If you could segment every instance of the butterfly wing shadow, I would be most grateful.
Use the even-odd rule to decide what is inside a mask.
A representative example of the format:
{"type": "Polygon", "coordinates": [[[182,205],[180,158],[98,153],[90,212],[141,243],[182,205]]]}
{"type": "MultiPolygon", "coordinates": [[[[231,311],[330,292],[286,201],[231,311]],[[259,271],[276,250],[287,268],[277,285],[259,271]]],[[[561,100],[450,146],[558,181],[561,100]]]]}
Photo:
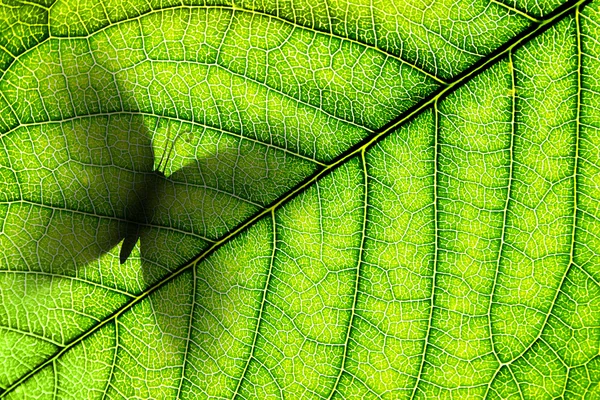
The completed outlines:
{"type": "MultiPolygon", "coordinates": [[[[67,202],[47,211],[48,219],[42,223],[32,222],[24,236],[12,236],[16,258],[19,252],[26,254],[21,270],[29,270],[37,266],[51,275],[51,279],[63,280],[68,284],[71,277],[77,277],[84,290],[88,290],[85,281],[100,283],[108,288],[115,287],[133,294],[141,293],[208,248],[215,241],[268,204],[260,195],[266,191],[265,182],[270,179],[264,153],[219,146],[217,152],[183,162],[182,167],[165,177],[154,172],[155,160],[148,121],[141,115],[129,113],[107,117],[103,123],[97,118],[89,121],[97,127],[73,125],[64,146],[56,145],[57,136],[53,132],[54,147],[64,149],[63,162],[57,167],[50,164],[43,166],[65,179],[66,185],[60,187],[67,202]],[[129,236],[136,247],[125,266],[116,256],[129,236]]],[[[176,299],[165,291],[158,291],[157,297],[151,295],[159,329],[163,332],[171,332],[176,299]]],[[[64,294],[56,291],[57,284],[34,277],[36,285],[24,282],[24,294],[33,302],[42,304],[64,294]]],[[[84,302],[72,306],[77,310],[84,309],[84,302]]],[[[47,144],[40,140],[40,147],[47,148],[47,144]]]]}

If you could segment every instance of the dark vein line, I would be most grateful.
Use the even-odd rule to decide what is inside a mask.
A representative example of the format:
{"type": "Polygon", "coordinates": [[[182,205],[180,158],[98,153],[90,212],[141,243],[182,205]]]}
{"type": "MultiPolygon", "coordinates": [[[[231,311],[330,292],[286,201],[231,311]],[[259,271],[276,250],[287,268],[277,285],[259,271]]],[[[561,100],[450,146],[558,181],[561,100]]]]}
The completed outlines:
{"type": "Polygon", "coordinates": [[[363,148],[360,154],[364,182],[363,187],[364,192],[363,197],[363,208],[361,236],[361,241],[359,249],[359,253],[357,258],[356,275],[354,285],[352,304],[350,312],[350,316],[343,346],[342,363],[335,381],[330,393],[327,397],[328,400],[332,399],[338,389],[342,376],[346,369],[346,363],[348,356],[352,331],[356,314],[361,277],[361,266],[363,262],[365,245],[368,210],[368,202],[369,198],[368,191],[368,179],[369,179],[365,152],[366,148],[363,148]]]}
{"type": "Polygon", "coordinates": [[[116,287],[107,286],[99,282],[94,281],[86,280],[77,276],[72,276],[64,274],[52,273],[47,272],[38,270],[0,270],[0,274],[29,275],[35,276],[33,275],[46,276],[52,278],[56,278],[67,279],[71,281],[75,281],[87,285],[95,287],[111,292],[125,296],[131,299],[135,297],[135,295],[126,291],[120,289],[116,287]]]}
{"type": "Polygon", "coordinates": [[[119,335],[118,326],[118,322],[119,321],[115,320],[114,329],[114,353],[112,362],[111,367],[105,388],[103,392],[102,400],[105,400],[111,385],[112,380],[114,376],[114,370],[116,365],[118,353],[119,344],[119,340],[118,333],[119,335]]]}
{"type": "Polygon", "coordinates": [[[494,344],[491,317],[491,310],[501,264],[502,258],[506,243],[506,231],[508,216],[508,210],[510,206],[514,179],[515,149],[515,140],[517,124],[516,117],[517,119],[517,100],[516,91],[517,89],[516,76],[513,59],[513,54],[511,50],[508,56],[508,60],[511,77],[511,92],[512,96],[511,103],[511,126],[509,150],[509,171],[507,191],[507,195],[503,213],[502,229],[501,238],[495,274],[490,299],[488,311],[488,317],[492,350],[498,360],[498,355],[494,344]]]}
{"type": "MultiPolygon", "coordinates": [[[[551,345],[546,339],[542,337],[539,341],[540,343],[545,345],[560,363],[565,368],[563,369],[568,370],[570,367],[551,345]]],[[[562,395],[561,396],[557,396],[557,398],[564,398],[562,395]]]]}
{"type": "Polygon", "coordinates": [[[362,398],[366,398],[370,399],[375,398],[381,400],[383,400],[382,395],[376,392],[371,388],[360,378],[350,372],[346,371],[344,372],[349,376],[352,381],[355,381],[362,385],[368,394],[374,397],[369,397],[365,396],[362,398]]]}
{"type": "Polygon", "coordinates": [[[195,309],[196,302],[197,288],[197,283],[196,268],[192,268],[192,279],[193,285],[191,297],[192,301],[190,313],[188,326],[188,330],[182,365],[181,377],[177,393],[175,399],[180,399],[183,383],[185,379],[185,375],[187,363],[187,358],[189,351],[192,333],[194,313],[195,309]]]}
{"type": "MultiPolygon", "coordinates": [[[[281,314],[285,316],[280,318],[283,319],[285,318],[286,322],[290,324],[291,328],[300,334],[304,336],[303,342],[313,344],[324,348],[335,349],[344,347],[344,343],[331,343],[320,340],[318,336],[306,334],[302,327],[298,326],[298,324],[291,315],[290,317],[283,308],[275,303],[267,300],[268,305],[281,314]]],[[[266,320],[265,323],[269,323],[266,320]]]]}
{"type": "Polygon", "coordinates": [[[52,367],[54,378],[54,382],[53,399],[55,399],[57,398],[58,386],[59,378],[58,369],[56,363],[57,360],[53,360],[52,367]]]}
{"type": "Polygon", "coordinates": [[[266,298],[268,293],[273,272],[274,262],[277,249],[277,232],[275,214],[273,209],[271,213],[272,225],[272,230],[273,240],[272,238],[273,247],[266,279],[264,289],[262,292],[260,306],[257,318],[256,326],[252,341],[250,353],[246,362],[240,378],[237,383],[233,393],[232,398],[234,400],[238,397],[241,386],[248,372],[249,366],[251,362],[255,357],[256,344],[257,342],[264,313],[265,306],[267,302],[266,298]]]}
{"type": "Polygon", "coordinates": [[[272,380],[273,384],[277,389],[279,393],[279,395],[278,399],[285,399],[285,395],[284,394],[283,389],[278,382],[273,374],[271,369],[270,369],[260,360],[256,358],[254,358],[254,362],[256,362],[260,368],[262,368],[265,372],[272,380]]]}
{"type": "MultiPolygon", "coordinates": [[[[15,121],[17,121],[17,124],[20,124],[21,122],[18,116],[14,110],[13,105],[12,103],[8,101],[4,92],[5,91],[0,90],[0,95],[5,104],[7,105],[10,112],[15,121]]],[[[3,77],[0,73],[0,83],[2,83],[2,79],[3,77]]],[[[0,135],[0,139],[2,139],[3,135],[0,135]]]]}
{"type": "MultiPolygon", "coordinates": [[[[49,209],[49,210],[75,214],[81,215],[85,217],[92,217],[101,220],[103,219],[118,222],[127,223],[128,219],[113,216],[97,214],[96,213],[77,210],[61,207],[49,205],[33,201],[20,199],[17,199],[6,202],[0,202],[0,205],[24,204],[43,209],[49,209]]],[[[140,225],[150,228],[175,232],[195,237],[210,243],[214,243],[217,242],[213,239],[208,238],[202,235],[173,227],[159,225],[148,223],[144,223],[140,225]]]]}
{"type": "Polygon", "coordinates": [[[0,50],[4,51],[6,53],[14,59],[15,58],[17,57],[9,50],[4,46],[0,44],[0,50]]]}
{"type": "Polygon", "coordinates": [[[413,400],[417,394],[420,382],[422,381],[424,369],[426,362],[429,340],[433,323],[433,317],[435,305],[436,280],[439,261],[439,238],[440,234],[439,227],[439,196],[438,192],[439,184],[439,164],[438,159],[440,151],[440,133],[438,104],[436,100],[434,104],[434,131],[433,135],[434,139],[433,147],[434,151],[433,164],[433,174],[434,178],[433,187],[433,196],[432,203],[433,207],[434,233],[433,261],[431,281],[430,308],[427,325],[427,329],[423,344],[423,350],[418,373],[415,381],[415,385],[412,391],[411,400],[413,400]]]}
{"type": "Polygon", "coordinates": [[[566,374],[564,382],[561,388],[561,393],[559,396],[555,396],[555,398],[560,399],[565,399],[566,397],[565,395],[569,381],[569,373],[571,370],[571,366],[566,363],[563,359],[551,345],[551,344],[541,337],[540,342],[544,344],[562,365],[566,371],[566,374]]]}
{"type": "MultiPolygon", "coordinates": [[[[572,373],[574,372],[575,368],[567,368],[566,372],[565,381],[564,386],[565,384],[565,389],[564,389],[562,394],[562,398],[567,398],[569,397],[565,396],[567,389],[572,378],[572,373]]],[[[586,398],[585,393],[581,396],[582,400],[586,398]]],[[[588,383],[590,381],[592,380],[588,380],[588,383]]],[[[588,379],[589,379],[589,374],[588,375],[588,379]]]]}
{"type": "Polygon", "coordinates": [[[581,129],[582,92],[583,80],[583,64],[582,55],[583,53],[581,37],[581,12],[582,6],[578,6],[575,11],[577,50],[577,98],[576,121],[575,155],[575,162],[573,176],[574,199],[573,214],[573,224],[570,257],[570,264],[575,264],[575,250],[577,223],[578,204],[579,200],[578,196],[579,190],[579,183],[577,178],[579,174],[579,157],[581,129]]]}
{"type": "Polygon", "coordinates": [[[516,388],[517,386],[518,393],[521,400],[525,400],[521,387],[517,379],[512,370],[510,365],[506,365],[506,367],[511,376],[512,379],[515,383],[516,388]]]}
{"type": "Polygon", "coordinates": [[[363,150],[375,145],[388,136],[400,126],[410,121],[437,101],[442,99],[462,86],[472,78],[486,70],[508,54],[511,50],[528,42],[553,26],[561,20],[573,12],[575,8],[586,3],[591,0],[570,0],[559,7],[538,23],[513,38],[488,56],[481,59],[455,78],[452,82],[438,90],[378,130],[337,157],[328,165],[318,170],[273,202],[266,208],[240,224],[212,246],[177,269],[147,289],[134,299],[127,303],[96,325],[73,340],[62,350],[56,353],[38,366],[14,381],[0,396],[2,398],[65,352],[92,334],[96,331],[121,315],[164,285],[194,266],[268,214],[287,203],[300,194],[315,182],[327,176],[345,162],[358,154],[363,150]]]}
{"type": "Polygon", "coordinates": [[[25,0],[19,0],[19,2],[25,4],[29,4],[41,8],[45,10],[46,24],[28,24],[29,26],[40,27],[45,28],[39,38],[34,37],[33,39],[39,41],[32,46],[32,47],[24,49],[19,53],[14,53],[3,46],[0,47],[3,50],[13,58],[6,66],[4,70],[0,69],[0,82],[5,74],[19,57],[47,40],[48,40],[50,34],[49,15],[49,9],[54,5],[56,1],[54,1],[48,8],[36,3],[31,3],[25,0]]]}
{"type": "Polygon", "coordinates": [[[600,282],[584,268],[581,266],[575,263],[572,266],[578,269],[593,283],[599,288],[600,288],[600,282]]]}
{"type": "Polygon", "coordinates": [[[272,143],[267,143],[243,134],[235,132],[218,127],[195,121],[167,115],[163,115],[151,112],[141,111],[135,111],[119,110],[112,112],[108,112],[88,113],[69,117],[24,123],[19,123],[6,131],[0,133],[0,139],[19,129],[26,127],[31,127],[54,124],[62,124],[66,122],[89,118],[100,117],[109,117],[121,115],[141,116],[145,116],[153,118],[169,120],[184,125],[191,125],[198,128],[216,132],[243,140],[258,144],[267,148],[272,148],[302,159],[309,161],[322,166],[327,165],[322,162],[302,153],[282,147],[272,143]]]}
{"type": "Polygon", "coordinates": [[[573,182],[573,203],[571,241],[569,255],[569,260],[557,289],[553,297],[551,304],[537,335],[531,342],[513,361],[523,357],[541,338],[556,305],[559,296],[563,289],[567,277],[574,263],[577,226],[578,202],[578,178],[579,160],[580,122],[581,99],[582,87],[582,73],[580,19],[580,9],[583,4],[578,4],[575,11],[577,49],[577,94],[576,117],[575,142],[575,148],[573,174],[571,178],[573,182]]]}
{"type": "MultiPolygon", "coordinates": [[[[0,69],[0,82],[3,80],[7,73],[20,57],[27,53],[32,51],[50,39],[49,34],[49,32],[46,32],[39,40],[39,42],[27,49],[20,53],[8,63],[4,70],[0,69]]],[[[2,93],[1,91],[0,94],[2,93]]]]}
{"type": "Polygon", "coordinates": [[[65,345],[52,339],[32,332],[23,330],[5,325],[0,325],[0,331],[4,330],[16,333],[20,335],[26,336],[42,341],[46,343],[51,344],[57,347],[61,347],[65,345]]]}
{"type": "Polygon", "coordinates": [[[496,360],[499,364],[487,387],[486,392],[483,398],[487,399],[492,386],[503,365],[495,346],[492,322],[492,309],[494,297],[496,290],[501,263],[506,243],[506,230],[508,215],[508,211],[511,200],[514,175],[514,152],[516,129],[517,125],[516,118],[516,103],[517,99],[516,92],[516,77],[513,60],[513,54],[511,50],[508,55],[508,64],[510,69],[511,79],[511,126],[509,150],[509,172],[507,190],[507,195],[503,212],[502,229],[494,278],[491,290],[490,299],[487,312],[491,349],[496,360]]]}
{"type": "MultiPolygon", "coordinates": [[[[111,23],[109,14],[106,7],[105,1],[101,0],[98,0],[98,5],[99,3],[102,8],[102,11],[104,15],[104,16],[109,23],[111,23]]],[[[90,32],[89,31],[86,26],[86,31],[90,32]]],[[[49,25],[49,30],[50,32],[51,28],[49,25]]]]}
{"type": "MultiPolygon", "coordinates": [[[[18,189],[19,194],[19,198],[23,198],[23,194],[22,187],[19,176],[16,170],[13,166],[13,162],[12,158],[4,141],[2,136],[0,134],[0,144],[2,144],[2,148],[3,152],[6,156],[8,167],[13,176],[15,183],[18,189]]],[[[4,227],[2,225],[2,234],[4,227]]],[[[2,224],[4,225],[4,220],[2,224]]],[[[2,166],[5,167],[7,166],[2,166]]]]}

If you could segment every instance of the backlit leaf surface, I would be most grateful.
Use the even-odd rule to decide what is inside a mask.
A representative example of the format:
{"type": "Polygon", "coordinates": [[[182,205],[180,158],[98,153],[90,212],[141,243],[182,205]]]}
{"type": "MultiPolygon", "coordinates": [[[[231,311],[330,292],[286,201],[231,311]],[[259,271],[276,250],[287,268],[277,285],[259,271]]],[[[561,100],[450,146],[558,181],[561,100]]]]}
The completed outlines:
{"type": "Polygon", "coordinates": [[[538,1],[228,1],[3,0],[0,7],[0,397],[10,399],[374,398],[484,398],[493,399],[598,398],[600,389],[600,2],[538,1]],[[140,229],[141,239],[124,265],[119,262],[120,245],[143,191],[153,192],[152,213],[140,229]],[[167,177],[147,186],[154,169],[161,169],[167,177]]]}

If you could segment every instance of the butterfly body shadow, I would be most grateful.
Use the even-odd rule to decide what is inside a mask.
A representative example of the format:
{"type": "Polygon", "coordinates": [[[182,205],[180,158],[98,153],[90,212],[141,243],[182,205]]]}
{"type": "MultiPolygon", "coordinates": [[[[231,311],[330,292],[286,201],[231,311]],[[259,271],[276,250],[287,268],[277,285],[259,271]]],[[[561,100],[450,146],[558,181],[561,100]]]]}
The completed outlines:
{"type": "Polygon", "coordinates": [[[167,178],[161,170],[155,170],[151,173],[146,175],[142,187],[135,192],[137,196],[137,200],[134,204],[128,211],[129,216],[125,231],[125,236],[122,243],[119,258],[120,264],[124,264],[127,260],[141,237],[143,228],[151,223],[154,211],[158,204],[159,198],[158,193],[160,184],[167,178]]]}

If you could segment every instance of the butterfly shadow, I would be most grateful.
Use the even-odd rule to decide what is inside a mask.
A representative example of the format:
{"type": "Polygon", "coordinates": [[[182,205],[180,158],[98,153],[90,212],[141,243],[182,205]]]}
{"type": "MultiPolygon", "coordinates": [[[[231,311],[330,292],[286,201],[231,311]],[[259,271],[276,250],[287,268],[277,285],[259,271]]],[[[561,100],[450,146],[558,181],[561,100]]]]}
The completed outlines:
{"type": "MultiPolygon", "coordinates": [[[[49,310],[65,327],[72,313],[60,314],[61,308],[102,319],[115,312],[109,298],[114,291],[125,292],[133,299],[162,282],[166,282],[130,311],[118,316],[120,322],[135,331],[135,343],[121,345],[134,347],[120,354],[125,358],[136,349],[147,353],[147,367],[156,370],[170,367],[169,362],[178,362],[181,352],[187,351],[183,339],[188,336],[190,310],[203,310],[215,320],[211,330],[232,319],[237,307],[233,302],[225,307],[208,299],[210,289],[199,290],[192,299],[193,276],[202,278],[209,266],[199,265],[195,275],[181,275],[186,281],[165,279],[272,200],[260,196],[266,186],[277,180],[264,154],[251,146],[245,147],[238,141],[216,142],[209,137],[205,149],[195,143],[191,146],[202,150],[196,153],[180,151],[178,157],[169,158],[155,155],[166,148],[153,142],[158,124],[167,122],[134,113],[116,113],[110,116],[62,124],[59,129],[11,139],[11,146],[32,145],[35,151],[49,148],[48,142],[55,143],[56,152],[50,157],[39,156],[39,166],[29,167],[31,171],[49,170],[56,179],[42,182],[39,187],[49,193],[61,193],[56,198],[30,199],[13,205],[4,221],[5,232],[19,226],[9,237],[11,245],[6,247],[2,258],[9,269],[26,272],[27,280],[19,283],[7,281],[2,285],[26,300],[14,310],[7,307],[0,312],[0,317],[29,313],[41,304],[51,304],[59,313],[49,310]],[[75,294],[66,306],[60,302],[70,290],[75,294]],[[200,306],[193,308],[190,302],[196,302],[200,306]]],[[[20,330],[46,335],[44,322],[15,321],[13,325],[20,330]]],[[[82,333],[78,329],[56,332],[47,331],[54,340],[67,344],[82,333]]],[[[222,286],[235,285],[223,276],[222,286]]],[[[16,171],[26,178],[27,169],[16,171]]],[[[181,128],[181,122],[170,120],[181,128]]]]}
{"type": "MultiPolygon", "coordinates": [[[[41,133],[11,138],[4,147],[33,147],[34,152],[44,155],[51,142],[56,150],[51,156],[40,156],[37,160],[39,165],[16,167],[15,171],[33,190],[14,201],[3,222],[10,245],[5,247],[0,263],[5,265],[4,269],[38,272],[49,278],[75,278],[138,295],[200,253],[246,218],[258,211],[263,205],[257,193],[262,191],[268,166],[264,159],[264,154],[232,145],[207,146],[218,149],[179,160],[178,167],[169,158],[169,145],[180,139],[174,133],[162,148],[152,144],[156,129],[166,129],[164,124],[176,124],[181,131],[182,123],[169,118],[151,117],[133,112],[117,112],[104,117],[80,118],[41,133]],[[252,169],[264,178],[254,180],[244,169],[252,169]],[[46,177],[39,178],[39,171],[50,171],[46,177]],[[154,152],[162,152],[159,161],[154,152]]],[[[29,293],[45,284],[37,278],[36,285],[29,284],[29,293]]]]}

